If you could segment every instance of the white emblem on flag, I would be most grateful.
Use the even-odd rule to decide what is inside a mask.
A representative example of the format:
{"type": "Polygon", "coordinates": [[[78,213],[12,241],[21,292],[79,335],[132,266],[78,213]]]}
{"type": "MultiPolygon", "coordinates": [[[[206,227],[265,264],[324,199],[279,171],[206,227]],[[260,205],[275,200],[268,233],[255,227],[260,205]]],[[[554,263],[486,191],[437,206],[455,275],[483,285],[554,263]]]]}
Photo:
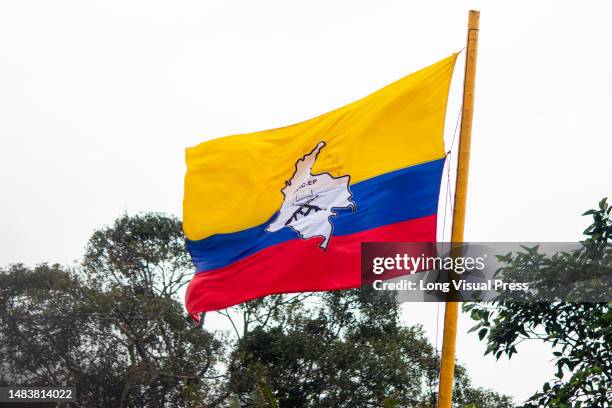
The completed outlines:
{"type": "Polygon", "coordinates": [[[312,168],[321,149],[325,146],[325,142],[320,142],[311,152],[296,162],[294,174],[281,191],[284,196],[284,201],[275,220],[267,227],[266,231],[273,232],[289,227],[298,233],[303,240],[314,237],[320,237],[324,238],[319,247],[325,250],[329,243],[333,230],[332,217],[337,216],[333,209],[341,209],[350,208],[355,212],[356,206],[349,188],[350,175],[334,177],[327,173],[317,174],[312,174],[312,168]]]}

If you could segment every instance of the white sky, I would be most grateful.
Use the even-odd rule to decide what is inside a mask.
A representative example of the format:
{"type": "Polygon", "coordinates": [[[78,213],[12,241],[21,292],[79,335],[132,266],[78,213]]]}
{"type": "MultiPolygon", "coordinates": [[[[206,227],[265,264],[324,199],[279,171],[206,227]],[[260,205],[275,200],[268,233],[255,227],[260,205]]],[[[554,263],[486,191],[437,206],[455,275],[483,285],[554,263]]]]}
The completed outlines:
{"type": "MultiPolygon", "coordinates": [[[[183,148],[213,137],[276,127],[307,119],[355,100],[388,83],[464,47],[468,8],[482,10],[466,241],[576,241],[588,221],[578,215],[612,192],[612,135],[609,127],[612,105],[611,3],[599,1],[420,2],[400,1],[312,0],[300,2],[274,1],[22,1],[1,0],[0,11],[0,264],[50,262],[69,263],[81,257],[85,243],[94,229],[110,223],[124,212],[159,211],[180,215],[184,172],[183,148]]],[[[553,374],[548,348],[535,344],[522,346],[511,362],[495,363],[494,359],[481,357],[485,347],[474,336],[465,334],[471,323],[461,318],[457,357],[466,364],[475,382],[515,396],[519,401],[532,393],[553,374]]],[[[409,304],[403,319],[408,323],[422,322],[433,339],[437,305],[409,304]]],[[[458,107],[460,86],[451,94],[447,133],[451,136],[458,107]]]]}

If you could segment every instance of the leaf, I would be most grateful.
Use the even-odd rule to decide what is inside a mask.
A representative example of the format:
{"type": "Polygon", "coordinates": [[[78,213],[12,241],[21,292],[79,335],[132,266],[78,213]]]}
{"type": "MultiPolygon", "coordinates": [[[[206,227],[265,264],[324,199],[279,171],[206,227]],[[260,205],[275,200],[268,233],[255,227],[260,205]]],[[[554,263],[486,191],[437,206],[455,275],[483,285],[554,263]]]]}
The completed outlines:
{"type": "Polygon", "coordinates": [[[606,210],[607,208],[607,197],[604,197],[599,203],[599,208],[602,210],[606,210]]]}
{"type": "Polygon", "coordinates": [[[478,323],[478,324],[470,328],[467,333],[471,333],[476,331],[482,327],[483,323],[478,323]]]}
{"type": "Polygon", "coordinates": [[[488,330],[487,328],[483,328],[478,332],[478,336],[480,340],[484,340],[483,339],[486,335],[488,330]]]}

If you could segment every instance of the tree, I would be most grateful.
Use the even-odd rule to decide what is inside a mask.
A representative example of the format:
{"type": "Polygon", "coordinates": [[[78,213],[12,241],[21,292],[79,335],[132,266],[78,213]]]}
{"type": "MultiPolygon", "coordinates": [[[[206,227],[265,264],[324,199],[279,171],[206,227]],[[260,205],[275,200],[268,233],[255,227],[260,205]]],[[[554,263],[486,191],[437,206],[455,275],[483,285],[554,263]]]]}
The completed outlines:
{"type": "Polygon", "coordinates": [[[222,342],[211,333],[191,323],[177,297],[179,289],[189,281],[192,266],[185,248],[185,242],[180,221],[175,218],[153,213],[133,216],[125,215],[116,220],[113,226],[96,231],[89,241],[83,261],[83,273],[89,287],[96,290],[95,311],[100,314],[103,333],[113,335],[125,365],[121,395],[121,406],[181,406],[205,403],[214,405],[225,398],[216,365],[221,361],[223,354],[222,342]]]}
{"type": "MultiPolygon", "coordinates": [[[[14,265],[0,272],[0,376],[3,385],[42,386],[73,386],[80,390],[95,390],[100,395],[91,406],[116,407],[121,388],[120,378],[113,374],[122,370],[122,359],[116,346],[116,341],[111,337],[103,341],[97,333],[91,331],[91,324],[82,307],[86,290],[74,272],[55,265],[44,264],[31,269],[21,265],[14,265]]],[[[80,401],[94,402],[85,396],[80,401]]]]}
{"type": "Polygon", "coordinates": [[[67,270],[58,266],[41,265],[33,269],[15,265],[0,271],[0,349],[3,353],[0,362],[5,382],[14,385],[71,385],[77,387],[79,402],[88,407],[145,407],[218,406],[228,395],[220,379],[219,366],[225,354],[222,338],[191,322],[177,298],[177,292],[188,280],[191,267],[185,248],[180,223],[177,219],[156,214],[119,217],[113,226],[95,232],[89,242],[82,268],[67,270]]]}
{"type": "MultiPolygon", "coordinates": [[[[271,296],[251,301],[221,312],[230,319],[236,334],[232,337],[207,330],[206,323],[197,327],[187,316],[178,295],[180,289],[190,278],[192,269],[179,220],[159,214],[121,216],[113,225],[94,232],[88,243],[82,264],[74,268],[43,264],[30,268],[17,264],[0,269],[0,385],[76,386],[78,403],[83,407],[347,407],[434,407],[436,398],[439,358],[419,327],[404,327],[399,324],[399,306],[392,294],[367,288],[344,291],[271,296]]],[[[457,366],[454,406],[459,408],[472,401],[479,407],[505,408],[511,406],[507,397],[472,386],[464,368],[457,366]]]]}
{"type": "MultiPolygon", "coordinates": [[[[399,306],[392,292],[380,292],[366,288],[310,295],[295,302],[284,296],[276,296],[274,301],[248,303],[241,307],[252,316],[268,316],[265,320],[245,318],[249,331],[240,337],[229,366],[231,390],[245,406],[271,407],[271,401],[281,407],[409,407],[434,407],[436,397],[439,360],[420,327],[402,327],[399,323],[399,306]],[[272,391],[265,404],[252,404],[252,394],[268,390],[272,391]]],[[[454,406],[461,407],[470,402],[476,402],[478,407],[511,407],[510,398],[485,390],[474,388],[462,367],[458,365],[454,406]]]]}
{"type": "MultiPolygon", "coordinates": [[[[523,407],[607,407],[610,403],[610,390],[612,386],[612,302],[574,302],[534,303],[499,301],[494,308],[484,304],[466,304],[464,308],[478,324],[472,330],[479,330],[479,337],[487,342],[486,354],[492,353],[497,359],[504,354],[510,357],[517,352],[516,346],[524,340],[538,339],[551,345],[557,370],[555,380],[548,382],[525,403],[523,407]]],[[[510,275],[520,275],[524,277],[547,276],[553,288],[556,282],[582,276],[588,277],[573,289],[581,296],[585,294],[596,296],[610,296],[610,278],[612,274],[612,223],[611,214],[612,208],[604,198],[599,204],[599,208],[590,210],[582,215],[592,215],[593,223],[583,232],[587,237],[578,250],[549,257],[539,253],[537,248],[528,248],[523,252],[505,255],[500,259],[506,263],[500,271],[510,275]]]]}
{"type": "Polygon", "coordinates": [[[155,213],[149,213],[133,216],[124,215],[118,218],[112,226],[95,231],[89,240],[83,262],[84,273],[88,280],[93,280],[104,288],[123,287],[130,287],[136,292],[175,298],[178,292],[191,278],[192,263],[187,252],[181,223],[177,218],[155,213]]]}

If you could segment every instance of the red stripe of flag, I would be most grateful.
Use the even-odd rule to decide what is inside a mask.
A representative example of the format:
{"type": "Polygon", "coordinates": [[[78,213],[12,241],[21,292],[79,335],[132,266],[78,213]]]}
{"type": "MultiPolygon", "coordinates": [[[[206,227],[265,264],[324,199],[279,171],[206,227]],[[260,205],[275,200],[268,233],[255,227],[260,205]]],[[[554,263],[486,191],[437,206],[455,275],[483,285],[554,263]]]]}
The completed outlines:
{"type": "Polygon", "coordinates": [[[267,248],[223,268],[196,274],[188,286],[186,296],[186,306],[189,313],[194,319],[199,320],[198,313],[223,309],[251,299],[273,294],[345,289],[359,287],[361,283],[361,242],[435,242],[437,215],[432,215],[342,236],[332,236],[329,248],[325,252],[318,247],[318,239],[301,240],[297,239],[281,243],[267,248]]]}

